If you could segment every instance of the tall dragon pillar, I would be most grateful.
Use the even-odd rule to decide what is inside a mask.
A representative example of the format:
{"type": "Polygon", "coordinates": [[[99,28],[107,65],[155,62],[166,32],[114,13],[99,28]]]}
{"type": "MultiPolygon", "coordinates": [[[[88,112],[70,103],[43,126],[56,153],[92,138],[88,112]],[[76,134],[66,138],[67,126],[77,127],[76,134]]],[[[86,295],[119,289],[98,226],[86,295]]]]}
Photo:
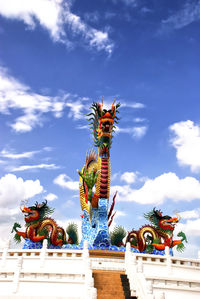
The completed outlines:
{"type": "Polygon", "coordinates": [[[108,210],[108,204],[110,193],[110,151],[112,140],[112,135],[115,129],[115,124],[119,119],[116,114],[120,105],[114,102],[109,110],[103,108],[103,103],[93,103],[91,107],[92,112],[87,115],[89,118],[91,128],[93,132],[94,145],[98,148],[98,158],[92,150],[87,154],[85,164],[81,171],[79,171],[80,179],[80,201],[83,212],[82,219],[82,241],[87,240],[91,246],[110,246],[110,240],[108,226],[108,221],[111,214],[108,210]],[[94,192],[92,187],[96,187],[94,192]]]}

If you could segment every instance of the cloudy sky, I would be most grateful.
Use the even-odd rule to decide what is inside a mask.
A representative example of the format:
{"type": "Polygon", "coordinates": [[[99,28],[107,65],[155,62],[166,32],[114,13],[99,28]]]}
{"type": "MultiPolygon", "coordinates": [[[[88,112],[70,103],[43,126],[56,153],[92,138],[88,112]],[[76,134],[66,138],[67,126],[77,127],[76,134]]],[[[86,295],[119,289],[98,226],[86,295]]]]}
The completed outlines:
{"type": "Polygon", "coordinates": [[[184,230],[190,242],[183,256],[197,257],[197,252],[200,247],[200,120],[199,84],[200,70],[200,40],[199,36],[200,16],[200,0],[97,0],[93,1],[85,0],[0,0],[0,225],[0,247],[10,233],[11,225],[16,221],[24,223],[23,217],[19,210],[20,202],[27,199],[30,204],[48,199],[51,206],[55,208],[54,218],[65,227],[68,221],[80,222],[81,211],[78,194],[78,175],[76,170],[83,167],[86,151],[93,148],[92,139],[84,116],[93,101],[99,101],[103,96],[105,104],[110,105],[115,97],[121,102],[120,113],[121,119],[112,143],[111,156],[112,175],[111,190],[112,194],[117,190],[115,225],[122,225],[128,230],[137,229],[147,222],[142,215],[155,207],[161,209],[164,214],[174,215],[177,211],[183,217],[177,231],[184,230]]]}

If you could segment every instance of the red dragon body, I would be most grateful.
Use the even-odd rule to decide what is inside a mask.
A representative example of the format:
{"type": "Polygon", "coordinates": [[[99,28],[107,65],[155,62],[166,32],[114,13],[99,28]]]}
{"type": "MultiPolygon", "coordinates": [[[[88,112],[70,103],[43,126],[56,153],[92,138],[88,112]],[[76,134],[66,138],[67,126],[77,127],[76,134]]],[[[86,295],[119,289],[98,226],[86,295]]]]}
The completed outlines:
{"type": "Polygon", "coordinates": [[[130,242],[132,247],[137,248],[140,252],[145,251],[150,252],[154,249],[160,250],[164,250],[166,246],[171,248],[177,245],[177,250],[183,251],[184,247],[183,243],[184,239],[187,243],[187,240],[184,233],[182,231],[177,235],[183,237],[182,240],[173,240],[173,232],[176,224],[180,221],[180,217],[178,215],[177,217],[163,216],[161,211],[154,209],[148,213],[143,216],[147,219],[154,225],[147,225],[143,226],[138,230],[133,230],[129,232],[127,237],[126,242],[130,242]]]}
{"type": "MultiPolygon", "coordinates": [[[[25,207],[21,208],[22,213],[24,213],[24,218],[26,223],[26,227],[27,227],[25,232],[20,232],[16,230],[17,235],[31,240],[34,242],[39,242],[46,238],[48,238],[50,242],[50,244],[57,246],[62,246],[63,244],[66,240],[66,235],[64,229],[58,226],[56,222],[51,218],[46,216],[52,213],[54,209],[50,209],[47,205],[47,201],[40,204],[36,202],[35,206],[25,207]]],[[[17,226],[20,227],[20,225],[17,226]]]]}

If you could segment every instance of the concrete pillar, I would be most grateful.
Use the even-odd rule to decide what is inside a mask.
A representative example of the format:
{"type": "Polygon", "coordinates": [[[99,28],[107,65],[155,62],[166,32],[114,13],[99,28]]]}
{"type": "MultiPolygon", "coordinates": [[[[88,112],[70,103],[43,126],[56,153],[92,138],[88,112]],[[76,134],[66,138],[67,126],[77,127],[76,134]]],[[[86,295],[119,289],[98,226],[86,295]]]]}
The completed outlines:
{"type": "Polygon", "coordinates": [[[87,240],[84,241],[83,250],[83,261],[85,269],[85,299],[96,299],[97,297],[97,291],[94,287],[94,279],[92,276],[92,266],[91,261],[89,257],[88,242],[87,240]]]}
{"type": "Polygon", "coordinates": [[[41,248],[40,257],[40,266],[41,268],[44,267],[45,263],[46,252],[47,250],[48,243],[47,239],[44,239],[43,242],[43,247],[41,248]]]}
{"type": "Polygon", "coordinates": [[[2,259],[1,266],[4,267],[5,267],[6,263],[7,254],[10,247],[10,238],[9,238],[5,245],[4,249],[3,250],[2,259]]]}
{"type": "Polygon", "coordinates": [[[153,285],[152,281],[147,281],[147,291],[146,289],[147,293],[148,294],[153,294],[153,285]]]}
{"type": "Polygon", "coordinates": [[[16,269],[14,274],[13,283],[13,288],[12,292],[15,293],[17,293],[19,285],[20,275],[21,270],[23,261],[23,257],[21,256],[19,256],[17,262],[16,269]]]}
{"type": "Polygon", "coordinates": [[[167,273],[170,274],[172,273],[172,263],[170,253],[169,248],[167,245],[165,248],[166,265],[167,267],[167,273]]]}
{"type": "Polygon", "coordinates": [[[169,256],[170,254],[170,250],[168,246],[166,246],[165,249],[165,256],[169,256]]]}
{"type": "Polygon", "coordinates": [[[125,259],[125,271],[126,275],[129,275],[129,271],[131,262],[131,252],[130,247],[131,249],[130,242],[127,242],[126,244],[125,259]]]}
{"type": "Polygon", "coordinates": [[[131,246],[130,242],[127,242],[126,245],[126,253],[132,252],[131,251],[131,246]]]}
{"type": "Polygon", "coordinates": [[[137,269],[138,274],[139,273],[143,273],[143,264],[142,260],[139,260],[138,262],[137,269]]]}
{"type": "Polygon", "coordinates": [[[88,257],[89,258],[88,242],[86,239],[83,244],[83,255],[84,261],[86,258],[86,261],[88,257]]]}

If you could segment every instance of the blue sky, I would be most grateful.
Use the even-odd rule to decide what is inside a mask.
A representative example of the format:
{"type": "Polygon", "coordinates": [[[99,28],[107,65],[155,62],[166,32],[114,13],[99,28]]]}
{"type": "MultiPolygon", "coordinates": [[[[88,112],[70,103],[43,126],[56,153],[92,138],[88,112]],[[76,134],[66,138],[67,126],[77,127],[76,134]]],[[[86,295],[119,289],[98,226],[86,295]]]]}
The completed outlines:
{"type": "Polygon", "coordinates": [[[65,227],[70,220],[79,223],[81,212],[78,195],[78,175],[76,170],[83,167],[86,151],[93,148],[93,142],[84,116],[93,101],[104,99],[105,104],[109,106],[115,97],[121,103],[119,127],[114,137],[111,152],[112,177],[111,188],[112,194],[118,189],[115,224],[124,226],[127,230],[136,229],[146,223],[143,214],[156,206],[165,214],[174,215],[177,211],[183,217],[177,229],[185,231],[190,242],[183,256],[196,257],[200,242],[200,185],[199,181],[200,165],[199,79],[200,75],[200,40],[199,36],[200,16],[200,1],[176,0],[172,1],[160,0],[76,0],[72,1],[56,0],[0,0],[0,173],[0,230],[2,247],[12,225],[15,221],[24,222],[19,207],[21,200],[28,199],[29,203],[47,198],[51,206],[55,208],[54,218],[65,227]]]}

